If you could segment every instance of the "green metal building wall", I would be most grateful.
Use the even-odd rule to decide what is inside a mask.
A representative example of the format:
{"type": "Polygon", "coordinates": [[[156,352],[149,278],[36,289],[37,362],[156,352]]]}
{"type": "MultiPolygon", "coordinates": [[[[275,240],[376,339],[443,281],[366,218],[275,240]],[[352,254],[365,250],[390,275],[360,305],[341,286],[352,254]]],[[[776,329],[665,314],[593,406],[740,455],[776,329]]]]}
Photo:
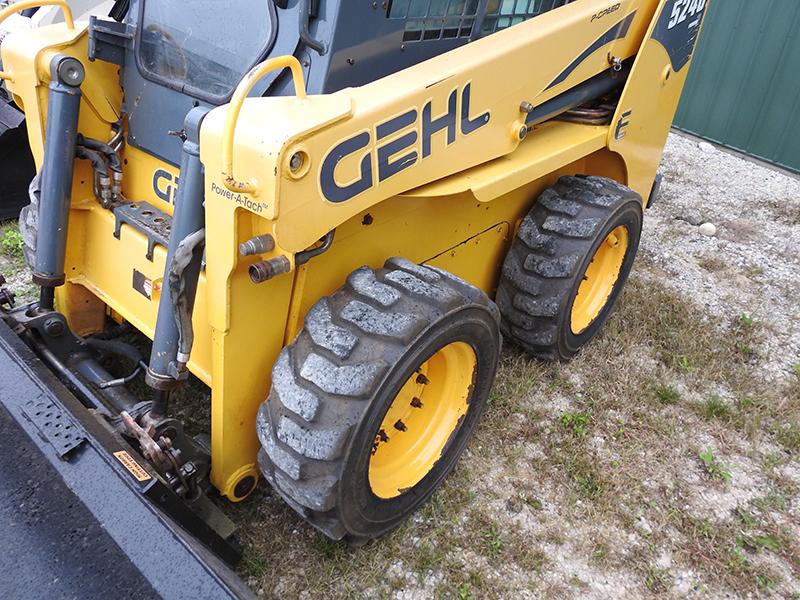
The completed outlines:
{"type": "Polygon", "coordinates": [[[710,0],[711,4],[696,52],[692,68],[674,124],[678,128],[800,173],[800,0],[710,0]]]}

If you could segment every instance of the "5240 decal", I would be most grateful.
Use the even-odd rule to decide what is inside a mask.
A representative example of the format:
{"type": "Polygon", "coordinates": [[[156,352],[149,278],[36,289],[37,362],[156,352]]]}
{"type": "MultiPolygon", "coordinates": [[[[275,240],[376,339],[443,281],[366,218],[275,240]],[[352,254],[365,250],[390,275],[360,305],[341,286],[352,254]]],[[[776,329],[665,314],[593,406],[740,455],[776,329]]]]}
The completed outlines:
{"type": "Polygon", "coordinates": [[[671,15],[667,27],[672,30],[676,25],[684,23],[688,19],[698,16],[702,16],[707,0],[676,0],[673,6],[671,15]]]}

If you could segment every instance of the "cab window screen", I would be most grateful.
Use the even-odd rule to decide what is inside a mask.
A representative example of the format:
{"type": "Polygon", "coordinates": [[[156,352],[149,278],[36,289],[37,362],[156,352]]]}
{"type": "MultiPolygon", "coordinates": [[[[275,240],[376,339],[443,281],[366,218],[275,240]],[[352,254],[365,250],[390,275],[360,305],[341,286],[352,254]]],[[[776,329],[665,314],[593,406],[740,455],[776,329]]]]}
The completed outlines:
{"type": "Polygon", "coordinates": [[[467,37],[471,35],[478,9],[479,0],[393,0],[389,14],[389,18],[407,18],[404,41],[434,40],[467,37]]]}
{"type": "Polygon", "coordinates": [[[212,97],[224,97],[230,94],[235,86],[266,50],[272,36],[272,25],[268,3],[273,0],[238,0],[234,2],[220,2],[216,0],[148,0],[143,7],[141,27],[140,64],[145,72],[189,93],[195,90],[212,97]]]}
{"type": "Polygon", "coordinates": [[[539,15],[565,3],[564,0],[488,0],[486,14],[482,27],[482,34],[487,35],[522,22],[528,19],[539,15]]]}

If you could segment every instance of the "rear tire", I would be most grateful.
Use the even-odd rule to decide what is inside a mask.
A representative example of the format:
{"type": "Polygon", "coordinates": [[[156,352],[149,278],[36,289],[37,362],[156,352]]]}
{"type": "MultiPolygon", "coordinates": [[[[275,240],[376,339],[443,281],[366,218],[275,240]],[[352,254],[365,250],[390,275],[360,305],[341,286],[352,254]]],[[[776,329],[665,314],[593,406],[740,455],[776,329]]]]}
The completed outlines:
{"type": "Polygon", "coordinates": [[[378,271],[363,267],[350,275],[346,286],[313,306],[298,337],[282,351],[274,367],[272,391],[258,413],[257,430],[263,447],[258,458],[263,474],[275,490],[307,521],[333,539],[346,538],[356,543],[380,536],[400,524],[404,518],[426,501],[456,464],[480,416],[494,380],[501,346],[498,309],[483,292],[447,272],[394,258],[378,271]],[[438,389],[434,377],[464,394],[434,394],[427,397],[408,388],[438,389]],[[405,469],[405,454],[424,464],[422,470],[405,469]],[[435,409],[452,399],[455,415],[435,409]],[[407,442],[432,440],[432,444],[407,442]],[[385,454],[390,446],[397,454],[385,454]]]}
{"type": "Polygon", "coordinates": [[[502,333],[535,357],[546,360],[566,360],[571,358],[598,333],[612,311],[632,268],[640,240],[642,224],[642,199],[636,192],[610,179],[592,176],[566,176],[559,179],[555,186],[544,191],[523,221],[504,262],[496,299],[502,315],[502,333]]]}
{"type": "Polygon", "coordinates": [[[38,219],[40,196],[40,174],[36,174],[31,182],[28,190],[30,203],[21,209],[19,216],[18,227],[23,238],[23,255],[28,266],[32,271],[35,266],[35,260],[38,231],[38,219]]]}
{"type": "MultiPolygon", "coordinates": [[[[24,123],[18,128],[4,133],[0,142],[0,221],[7,219],[15,219],[19,217],[21,209],[28,204],[28,187],[35,174],[35,165],[29,146],[27,133],[24,123]]],[[[0,95],[0,103],[5,101],[0,95]]]]}

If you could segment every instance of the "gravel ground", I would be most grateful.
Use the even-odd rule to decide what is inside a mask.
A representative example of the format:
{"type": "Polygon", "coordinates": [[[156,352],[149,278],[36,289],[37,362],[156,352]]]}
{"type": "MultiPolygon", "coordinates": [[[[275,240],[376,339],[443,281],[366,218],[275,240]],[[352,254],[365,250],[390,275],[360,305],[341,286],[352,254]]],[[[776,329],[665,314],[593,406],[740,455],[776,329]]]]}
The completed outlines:
{"type": "Polygon", "coordinates": [[[647,269],[672,289],[702,307],[711,321],[726,321],[745,313],[768,325],[769,335],[763,341],[765,354],[764,369],[773,377],[784,375],[800,360],[800,203],[800,177],[794,177],[717,149],[709,143],[673,133],[668,141],[661,168],[665,179],[662,200],[647,214],[641,253],[647,269]],[[699,226],[707,222],[717,229],[715,236],[702,236],[699,226]]]}

